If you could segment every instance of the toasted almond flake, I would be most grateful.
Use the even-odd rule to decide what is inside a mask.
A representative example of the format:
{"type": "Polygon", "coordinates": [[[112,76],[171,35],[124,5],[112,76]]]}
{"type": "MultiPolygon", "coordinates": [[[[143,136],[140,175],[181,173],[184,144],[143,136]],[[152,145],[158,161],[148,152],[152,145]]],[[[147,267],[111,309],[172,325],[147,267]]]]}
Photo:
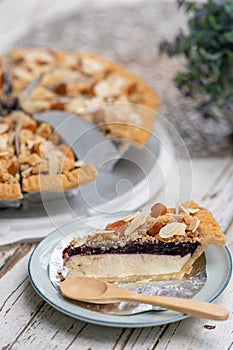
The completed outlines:
{"type": "Polygon", "coordinates": [[[190,214],[194,214],[198,212],[200,209],[198,208],[193,209],[195,208],[188,208],[188,210],[190,214]]]}
{"type": "Polygon", "coordinates": [[[28,168],[22,172],[22,176],[24,177],[30,173],[33,169],[33,167],[30,167],[28,168]]]}
{"type": "Polygon", "coordinates": [[[84,238],[74,238],[72,242],[76,243],[73,245],[76,247],[78,247],[86,243],[87,241],[87,237],[82,237],[84,238]]]}
{"type": "Polygon", "coordinates": [[[122,89],[125,85],[126,81],[122,76],[115,74],[110,74],[106,79],[102,80],[96,84],[94,88],[95,92],[98,97],[108,97],[115,96],[120,94],[122,89]]]}
{"type": "Polygon", "coordinates": [[[8,143],[6,138],[0,137],[0,148],[5,149],[7,148],[7,145],[8,143]]]}
{"type": "Polygon", "coordinates": [[[125,230],[124,234],[127,235],[128,235],[135,231],[139,226],[143,225],[147,218],[150,213],[151,209],[148,207],[143,209],[142,212],[137,213],[134,219],[130,222],[125,230]]]}
{"type": "Polygon", "coordinates": [[[95,234],[99,234],[110,233],[115,233],[115,230],[95,230],[95,234]]]}
{"type": "Polygon", "coordinates": [[[5,123],[1,123],[0,126],[0,134],[4,133],[9,129],[9,125],[5,123]]]}
{"type": "MultiPolygon", "coordinates": [[[[188,208],[186,206],[185,208],[183,204],[180,204],[179,207],[181,210],[182,211],[185,213],[189,214],[188,208]]],[[[180,211],[179,212],[180,214],[180,211]]]]}
{"type": "Polygon", "coordinates": [[[176,219],[180,220],[184,218],[184,214],[178,214],[170,213],[165,214],[172,217],[174,217],[176,219]]]}
{"type": "Polygon", "coordinates": [[[85,163],[81,160],[79,160],[75,162],[74,165],[76,167],[82,167],[84,164],[85,163]]]}
{"type": "Polygon", "coordinates": [[[36,144],[40,142],[39,140],[29,140],[28,139],[27,144],[28,149],[30,149],[36,144]]]}
{"type": "Polygon", "coordinates": [[[0,152],[0,156],[4,156],[9,155],[9,152],[7,151],[3,151],[5,152],[0,152]]]}
{"type": "Polygon", "coordinates": [[[52,175],[56,175],[58,173],[59,167],[59,158],[62,154],[63,153],[59,150],[55,150],[55,149],[51,151],[47,155],[49,162],[49,174],[52,175]]]}
{"type": "Polygon", "coordinates": [[[103,69],[103,65],[95,60],[91,58],[87,57],[82,59],[82,66],[84,73],[91,74],[93,74],[101,72],[103,69]]]}
{"type": "Polygon", "coordinates": [[[159,236],[162,238],[169,238],[175,235],[185,235],[185,231],[187,227],[188,226],[182,223],[174,222],[172,223],[170,223],[163,227],[159,232],[159,236]]]}
{"type": "Polygon", "coordinates": [[[126,222],[132,221],[136,216],[137,215],[141,212],[137,212],[133,215],[131,214],[126,216],[121,219],[122,220],[126,222]]]}
{"type": "Polygon", "coordinates": [[[199,221],[198,217],[194,216],[195,217],[191,217],[191,221],[189,225],[188,224],[188,229],[192,231],[194,233],[198,227],[200,223],[200,219],[199,221]]]}
{"type": "Polygon", "coordinates": [[[44,149],[46,157],[49,158],[51,152],[55,150],[54,144],[50,141],[47,141],[44,145],[44,149]]]}
{"type": "Polygon", "coordinates": [[[196,213],[201,209],[197,208],[191,208],[188,206],[189,202],[185,202],[180,205],[179,206],[185,213],[194,214],[196,213]]]}

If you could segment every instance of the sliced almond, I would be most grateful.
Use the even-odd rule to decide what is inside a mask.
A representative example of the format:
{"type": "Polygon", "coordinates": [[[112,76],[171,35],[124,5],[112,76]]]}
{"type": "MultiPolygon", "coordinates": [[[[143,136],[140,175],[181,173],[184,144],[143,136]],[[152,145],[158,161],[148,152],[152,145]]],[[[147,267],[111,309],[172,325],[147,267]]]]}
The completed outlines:
{"type": "Polygon", "coordinates": [[[182,223],[174,222],[172,223],[170,223],[163,227],[159,232],[160,237],[163,238],[169,238],[176,235],[184,236],[185,235],[185,231],[187,227],[188,226],[182,223]]]}
{"type": "Polygon", "coordinates": [[[33,169],[33,167],[30,167],[28,168],[21,173],[22,175],[22,177],[27,177],[33,169]]]}
{"type": "Polygon", "coordinates": [[[191,208],[188,206],[189,202],[185,202],[179,205],[179,206],[182,210],[183,211],[186,213],[194,214],[198,212],[200,209],[198,208],[191,208]]]}
{"type": "Polygon", "coordinates": [[[181,211],[182,212],[189,214],[188,208],[181,204],[179,204],[179,209],[182,209],[180,210],[179,211],[179,215],[181,211]]]}
{"type": "Polygon", "coordinates": [[[56,175],[58,173],[59,167],[59,158],[62,154],[62,152],[58,150],[53,150],[48,154],[49,166],[49,174],[52,175],[56,175]]]}
{"type": "Polygon", "coordinates": [[[84,73],[92,75],[93,74],[100,73],[103,69],[103,65],[95,60],[91,58],[87,57],[84,57],[82,61],[82,69],[84,72],[84,73]]]}
{"type": "Polygon", "coordinates": [[[198,212],[200,209],[201,208],[188,208],[188,210],[190,214],[194,214],[198,212]]]}
{"type": "Polygon", "coordinates": [[[143,225],[147,218],[150,213],[150,207],[143,209],[141,213],[140,211],[135,217],[129,224],[125,230],[124,234],[127,235],[129,235],[136,230],[139,226],[143,225]]]}
{"type": "Polygon", "coordinates": [[[126,222],[123,220],[118,220],[118,221],[108,224],[105,229],[110,231],[113,230],[117,233],[122,234],[125,230],[127,226],[127,222],[126,222]]]}
{"type": "Polygon", "coordinates": [[[8,142],[7,138],[0,137],[0,148],[5,149],[7,148],[8,142]]]}
{"type": "Polygon", "coordinates": [[[194,216],[195,217],[191,217],[191,219],[190,223],[187,228],[189,229],[187,230],[190,230],[194,233],[197,229],[200,223],[200,219],[199,221],[198,217],[194,216]]]}
{"type": "Polygon", "coordinates": [[[115,230],[95,230],[95,234],[100,234],[111,233],[115,233],[115,230]]]}
{"type": "Polygon", "coordinates": [[[133,220],[136,216],[137,215],[140,213],[138,212],[133,215],[131,214],[126,216],[122,218],[123,221],[128,222],[133,220]]]}
{"type": "Polygon", "coordinates": [[[170,213],[165,214],[173,218],[178,220],[182,220],[184,218],[184,214],[178,214],[170,213]]]}
{"type": "Polygon", "coordinates": [[[9,129],[9,125],[5,123],[1,123],[0,126],[0,134],[3,134],[4,133],[9,129]]]}
{"type": "Polygon", "coordinates": [[[85,163],[81,160],[79,160],[75,162],[74,165],[75,167],[79,168],[83,166],[84,164],[85,163]]]}
{"type": "Polygon", "coordinates": [[[118,74],[110,74],[106,79],[102,80],[96,84],[94,88],[95,92],[98,97],[102,97],[107,98],[107,97],[116,96],[120,95],[120,94],[126,83],[126,81],[123,77],[118,74]]]}
{"type": "Polygon", "coordinates": [[[9,152],[7,151],[2,151],[4,152],[0,152],[0,157],[4,156],[9,155],[9,152]]]}
{"type": "Polygon", "coordinates": [[[72,242],[75,247],[78,247],[86,243],[87,241],[87,237],[84,237],[80,238],[74,238],[72,242]]]}

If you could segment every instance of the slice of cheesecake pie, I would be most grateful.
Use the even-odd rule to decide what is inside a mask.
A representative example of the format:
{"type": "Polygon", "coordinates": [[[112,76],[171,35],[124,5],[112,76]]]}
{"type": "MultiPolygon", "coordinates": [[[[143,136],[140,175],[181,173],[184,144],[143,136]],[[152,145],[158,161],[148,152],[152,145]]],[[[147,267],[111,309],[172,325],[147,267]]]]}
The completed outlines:
{"type": "Polygon", "coordinates": [[[108,281],[119,281],[123,282],[147,279],[155,280],[178,279],[191,272],[194,263],[210,244],[214,244],[222,246],[225,244],[225,237],[219,225],[208,210],[191,201],[178,206],[174,209],[169,209],[162,204],[155,204],[149,211],[145,210],[136,214],[127,216],[116,222],[107,225],[105,229],[97,231],[95,233],[84,238],[74,238],[64,250],[63,255],[64,266],[68,268],[69,275],[74,276],[85,276],[97,278],[102,278],[108,281]]]}
{"type": "Polygon", "coordinates": [[[51,125],[33,120],[29,116],[22,112],[15,112],[14,115],[17,125],[17,133],[19,145],[19,157],[20,171],[22,179],[22,188],[23,192],[37,192],[41,191],[58,192],[75,188],[95,180],[97,176],[97,172],[93,166],[77,159],[73,151],[61,138],[54,130],[51,125]]]}
{"type": "Polygon", "coordinates": [[[20,185],[19,168],[19,164],[16,156],[15,141],[14,123],[14,119],[12,115],[8,115],[4,117],[0,117],[0,200],[14,200],[22,198],[22,195],[20,185]]]}

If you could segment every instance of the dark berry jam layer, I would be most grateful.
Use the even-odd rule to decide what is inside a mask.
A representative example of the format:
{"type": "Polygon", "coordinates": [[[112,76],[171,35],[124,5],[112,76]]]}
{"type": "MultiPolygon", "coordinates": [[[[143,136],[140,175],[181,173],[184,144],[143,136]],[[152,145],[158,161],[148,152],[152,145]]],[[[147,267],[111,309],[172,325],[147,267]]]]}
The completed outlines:
{"type": "Polygon", "coordinates": [[[119,246],[110,246],[97,245],[99,246],[88,245],[78,246],[80,247],[69,246],[63,250],[63,257],[67,256],[78,255],[87,256],[91,255],[110,254],[146,254],[169,255],[179,255],[182,257],[188,254],[192,255],[197,248],[201,244],[197,242],[180,242],[176,243],[172,242],[165,242],[159,241],[155,243],[150,241],[142,242],[135,241],[126,243],[123,247],[119,246]]]}

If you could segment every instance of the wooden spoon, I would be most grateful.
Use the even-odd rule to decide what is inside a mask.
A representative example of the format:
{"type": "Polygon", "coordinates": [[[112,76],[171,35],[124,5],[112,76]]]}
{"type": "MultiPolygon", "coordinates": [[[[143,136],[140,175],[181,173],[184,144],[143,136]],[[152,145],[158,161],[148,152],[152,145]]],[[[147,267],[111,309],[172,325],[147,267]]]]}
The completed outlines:
{"type": "Polygon", "coordinates": [[[103,304],[114,303],[124,301],[131,301],[158,306],[176,311],[193,316],[203,318],[215,320],[226,320],[229,316],[228,310],[219,305],[209,303],[191,299],[177,298],[162,296],[153,296],[131,292],[99,279],[84,277],[68,277],[62,282],[60,287],[63,295],[71,299],[98,304],[103,304]]]}

